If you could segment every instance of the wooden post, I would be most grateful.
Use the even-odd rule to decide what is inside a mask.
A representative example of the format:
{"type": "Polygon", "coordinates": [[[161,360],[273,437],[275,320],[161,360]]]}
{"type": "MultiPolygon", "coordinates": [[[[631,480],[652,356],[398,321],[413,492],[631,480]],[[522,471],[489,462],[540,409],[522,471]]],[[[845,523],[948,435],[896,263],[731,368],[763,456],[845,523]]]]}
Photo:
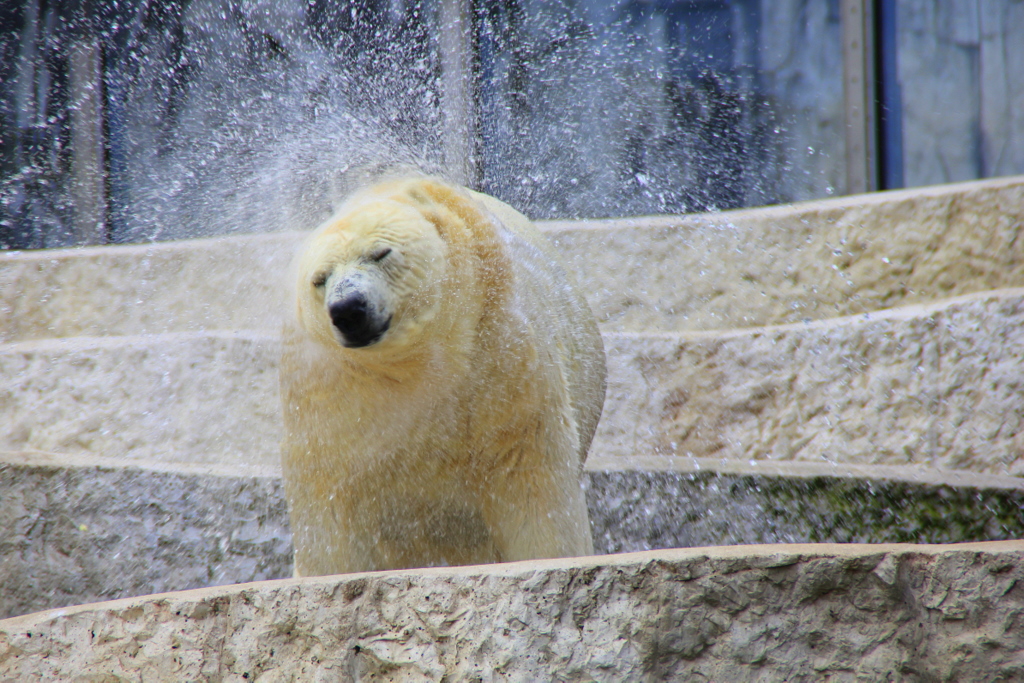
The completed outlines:
{"type": "Polygon", "coordinates": [[[872,0],[841,0],[841,18],[846,136],[846,151],[847,195],[878,190],[877,140],[875,114],[875,82],[873,21],[872,0]]]}
{"type": "Polygon", "coordinates": [[[98,244],[107,242],[106,212],[107,208],[103,113],[103,80],[101,47],[96,35],[86,34],[77,37],[71,46],[69,54],[71,166],[71,192],[73,204],[73,223],[74,241],[78,244],[98,244]]]}
{"type": "Polygon", "coordinates": [[[452,179],[471,187],[478,186],[480,174],[477,144],[479,125],[476,99],[477,95],[476,80],[474,72],[474,45],[472,25],[472,0],[441,0],[439,10],[439,48],[441,64],[441,77],[443,124],[443,139],[445,166],[452,179]]]}

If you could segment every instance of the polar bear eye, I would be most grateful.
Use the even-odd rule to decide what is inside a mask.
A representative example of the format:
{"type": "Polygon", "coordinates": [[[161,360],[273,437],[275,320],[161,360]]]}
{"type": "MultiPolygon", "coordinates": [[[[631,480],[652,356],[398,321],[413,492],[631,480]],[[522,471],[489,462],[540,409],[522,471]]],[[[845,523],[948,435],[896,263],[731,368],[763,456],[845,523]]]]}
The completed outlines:
{"type": "Polygon", "coordinates": [[[370,255],[370,260],[374,262],[380,262],[390,254],[392,253],[392,248],[386,247],[377,250],[370,255]]]}
{"type": "Polygon", "coordinates": [[[311,282],[312,286],[316,288],[320,288],[324,286],[329,276],[328,272],[322,272],[315,275],[311,282]]]}

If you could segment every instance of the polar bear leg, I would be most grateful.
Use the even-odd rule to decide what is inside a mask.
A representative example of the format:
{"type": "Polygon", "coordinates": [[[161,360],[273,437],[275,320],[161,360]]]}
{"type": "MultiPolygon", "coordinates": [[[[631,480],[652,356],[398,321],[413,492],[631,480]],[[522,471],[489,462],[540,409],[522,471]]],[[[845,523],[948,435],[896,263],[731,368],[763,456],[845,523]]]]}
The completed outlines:
{"type": "Polygon", "coordinates": [[[501,486],[485,505],[485,512],[500,551],[502,561],[517,561],[529,559],[581,556],[593,554],[592,538],[585,497],[576,472],[539,472],[535,470],[528,473],[518,472],[503,481],[501,486]]]}

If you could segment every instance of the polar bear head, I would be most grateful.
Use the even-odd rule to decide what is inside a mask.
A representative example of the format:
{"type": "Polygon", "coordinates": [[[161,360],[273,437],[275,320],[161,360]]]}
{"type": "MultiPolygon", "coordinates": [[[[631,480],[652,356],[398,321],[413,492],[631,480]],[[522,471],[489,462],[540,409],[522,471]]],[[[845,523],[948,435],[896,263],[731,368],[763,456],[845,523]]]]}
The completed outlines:
{"type": "Polygon", "coordinates": [[[384,196],[377,194],[353,198],[310,236],[297,264],[297,316],[300,324],[318,343],[354,349],[390,349],[414,342],[440,310],[449,269],[447,244],[438,231],[436,223],[408,195],[384,196]]]}

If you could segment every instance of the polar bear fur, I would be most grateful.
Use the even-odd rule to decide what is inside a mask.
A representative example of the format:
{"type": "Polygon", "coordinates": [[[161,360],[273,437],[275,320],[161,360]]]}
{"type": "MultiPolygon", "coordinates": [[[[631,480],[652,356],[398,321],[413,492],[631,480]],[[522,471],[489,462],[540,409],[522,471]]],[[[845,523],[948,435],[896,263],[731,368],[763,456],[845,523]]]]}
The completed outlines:
{"type": "Polygon", "coordinates": [[[494,198],[428,178],[388,181],[358,193],[309,237],[294,264],[293,310],[285,324],[280,374],[285,428],[283,471],[294,536],[296,575],[303,576],[399,568],[496,562],[592,554],[590,526],[580,480],[583,463],[601,412],[605,393],[604,350],[589,306],[570,283],[552,246],[524,216],[494,198]]]}

